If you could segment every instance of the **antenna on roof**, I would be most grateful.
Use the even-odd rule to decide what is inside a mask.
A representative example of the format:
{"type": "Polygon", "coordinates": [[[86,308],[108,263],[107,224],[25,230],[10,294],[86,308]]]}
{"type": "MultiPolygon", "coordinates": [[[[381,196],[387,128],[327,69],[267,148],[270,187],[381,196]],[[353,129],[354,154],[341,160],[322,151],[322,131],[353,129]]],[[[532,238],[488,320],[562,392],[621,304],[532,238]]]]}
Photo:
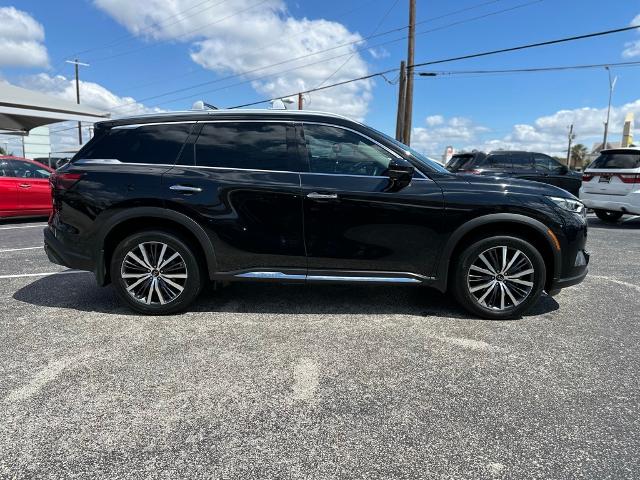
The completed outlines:
{"type": "Polygon", "coordinates": [[[218,110],[218,107],[217,107],[202,100],[197,100],[192,106],[192,110],[218,110]]]}

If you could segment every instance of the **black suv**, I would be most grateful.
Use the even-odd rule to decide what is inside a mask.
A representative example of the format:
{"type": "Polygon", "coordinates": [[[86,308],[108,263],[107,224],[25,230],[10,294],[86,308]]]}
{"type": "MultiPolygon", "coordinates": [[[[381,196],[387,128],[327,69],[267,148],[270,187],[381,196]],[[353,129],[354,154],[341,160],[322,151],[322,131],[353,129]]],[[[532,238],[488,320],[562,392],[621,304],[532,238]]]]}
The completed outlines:
{"type": "Polygon", "coordinates": [[[233,110],[166,114],[107,121],[97,124],[94,138],[52,177],[54,209],[45,232],[45,249],[51,261],[74,268],[93,271],[100,286],[112,282],[119,297],[133,309],[150,314],[166,314],[183,310],[196,298],[207,281],[273,281],[317,283],[331,282],[431,286],[443,292],[450,290],[464,307],[482,317],[497,319],[517,317],[538,301],[543,289],[552,294],[585,278],[589,256],[584,249],[587,230],[583,205],[559,188],[531,182],[454,174],[380,132],[340,116],[310,112],[233,110]]]}
{"type": "Polygon", "coordinates": [[[550,156],[540,153],[520,151],[495,151],[487,155],[481,152],[455,154],[445,167],[451,172],[510,177],[541,182],[557,186],[577,197],[581,186],[582,178],[581,174],[569,169],[550,156]]]}

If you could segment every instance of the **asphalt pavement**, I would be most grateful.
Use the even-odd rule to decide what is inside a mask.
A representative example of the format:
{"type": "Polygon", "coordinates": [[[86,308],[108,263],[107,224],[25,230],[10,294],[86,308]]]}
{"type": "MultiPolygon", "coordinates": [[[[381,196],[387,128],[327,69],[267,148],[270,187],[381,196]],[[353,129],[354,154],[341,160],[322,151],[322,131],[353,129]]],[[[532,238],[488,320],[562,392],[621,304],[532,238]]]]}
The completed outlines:
{"type": "Polygon", "coordinates": [[[592,217],[588,243],[592,258],[588,279],[553,298],[545,296],[530,314],[519,320],[498,322],[472,318],[448,297],[419,287],[236,285],[208,292],[184,315],[143,318],[120,306],[110,288],[99,288],[91,274],[73,272],[48,262],[42,248],[42,222],[0,222],[0,478],[313,478],[396,478],[615,479],[640,477],[640,341],[640,217],[611,227],[592,217]]]}

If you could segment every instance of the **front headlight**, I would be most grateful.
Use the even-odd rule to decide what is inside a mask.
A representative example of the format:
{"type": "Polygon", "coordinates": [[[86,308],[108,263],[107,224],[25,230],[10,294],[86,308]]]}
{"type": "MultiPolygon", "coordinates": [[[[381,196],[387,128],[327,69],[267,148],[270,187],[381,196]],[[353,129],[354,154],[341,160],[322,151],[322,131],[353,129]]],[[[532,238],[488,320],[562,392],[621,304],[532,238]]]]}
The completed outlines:
{"type": "Polygon", "coordinates": [[[547,198],[551,201],[557,206],[564,210],[572,212],[580,215],[586,218],[586,209],[585,205],[581,202],[577,200],[566,198],[547,196],[547,198]]]}

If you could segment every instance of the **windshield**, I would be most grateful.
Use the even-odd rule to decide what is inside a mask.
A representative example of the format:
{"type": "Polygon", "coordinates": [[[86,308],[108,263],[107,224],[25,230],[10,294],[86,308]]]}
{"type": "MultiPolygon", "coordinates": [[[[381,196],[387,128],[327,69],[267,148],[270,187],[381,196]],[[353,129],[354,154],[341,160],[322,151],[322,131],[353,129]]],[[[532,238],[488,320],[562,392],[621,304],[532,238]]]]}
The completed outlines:
{"type": "Polygon", "coordinates": [[[470,154],[464,154],[460,155],[454,155],[451,159],[446,166],[447,170],[454,172],[461,170],[468,170],[471,166],[472,168],[476,155],[470,154]]]}
{"type": "Polygon", "coordinates": [[[403,150],[411,154],[412,157],[422,164],[426,166],[431,169],[441,173],[451,173],[437,162],[420,153],[414,149],[406,145],[392,137],[381,132],[377,132],[382,136],[403,150]]]}

